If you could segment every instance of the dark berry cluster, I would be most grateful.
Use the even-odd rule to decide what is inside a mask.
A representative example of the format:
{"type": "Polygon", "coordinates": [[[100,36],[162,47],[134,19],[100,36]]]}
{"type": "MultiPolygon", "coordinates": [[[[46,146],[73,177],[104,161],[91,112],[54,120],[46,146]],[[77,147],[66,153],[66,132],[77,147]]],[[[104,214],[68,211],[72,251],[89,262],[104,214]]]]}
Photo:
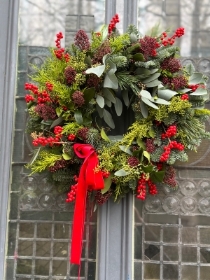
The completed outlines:
{"type": "Polygon", "coordinates": [[[85,141],[87,138],[87,136],[89,129],[85,127],[80,129],[77,131],[77,137],[78,137],[83,140],[85,141]]]}
{"type": "Polygon", "coordinates": [[[154,143],[154,139],[148,138],[146,140],[146,148],[147,152],[152,153],[154,152],[156,148],[154,143]]]}
{"type": "Polygon", "coordinates": [[[74,41],[75,45],[81,49],[82,51],[86,51],[89,50],[90,46],[89,38],[88,37],[86,33],[84,32],[86,31],[80,30],[76,33],[74,41]]]}
{"type": "Polygon", "coordinates": [[[60,169],[62,169],[66,167],[68,163],[69,162],[63,159],[59,159],[61,160],[57,160],[54,165],[49,167],[49,171],[51,172],[55,172],[60,169]]]}
{"type": "Polygon", "coordinates": [[[70,85],[75,82],[75,78],[77,73],[76,72],[74,68],[70,66],[66,67],[66,68],[64,72],[64,75],[68,84],[70,85]]]}
{"type": "Polygon", "coordinates": [[[53,120],[57,118],[57,115],[55,110],[51,105],[43,104],[38,104],[34,109],[35,112],[42,118],[44,119],[42,120],[53,120]]]}
{"type": "Polygon", "coordinates": [[[175,73],[179,71],[181,68],[181,64],[179,60],[175,58],[171,57],[164,59],[162,63],[161,62],[161,67],[163,70],[167,70],[171,72],[171,73],[175,73]]]}
{"type": "Polygon", "coordinates": [[[171,187],[175,188],[177,186],[176,175],[175,169],[171,166],[167,166],[165,171],[165,175],[163,181],[163,182],[167,184],[171,187]]]}
{"type": "Polygon", "coordinates": [[[168,127],[165,133],[162,133],[161,137],[162,139],[169,138],[170,138],[176,135],[177,131],[177,129],[176,125],[172,125],[168,127]]]}
{"type": "Polygon", "coordinates": [[[97,191],[95,197],[96,203],[100,205],[104,204],[110,197],[112,195],[112,191],[110,190],[108,191],[104,194],[101,193],[101,191],[97,191]]]}
{"type": "Polygon", "coordinates": [[[77,105],[79,107],[83,106],[85,102],[84,96],[83,92],[79,91],[75,91],[72,95],[72,100],[76,106],[77,105]]]}
{"type": "Polygon", "coordinates": [[[128,164],[132,167],[136,167],[139,163],[138,157],[137,159],[135,156],[130,156],[127,161],[128,164]]]}
{"type": "Polygon", "coordinates": [[[119,18],[118,14],[115,14],[111,20],[108,26],[108,32],[110,35],[115,28],[117,23],[119,23],[119,18]]]}
{"type": "Polygon", "coordinates": [[[149,36],[145,36],[139,40],[140,44],[141,51],[147,61],[148,57],[153,57],[157,55],[157,53],[156,49],[160,47],[160,45],[157,40],[158,39],[149,36]]]}

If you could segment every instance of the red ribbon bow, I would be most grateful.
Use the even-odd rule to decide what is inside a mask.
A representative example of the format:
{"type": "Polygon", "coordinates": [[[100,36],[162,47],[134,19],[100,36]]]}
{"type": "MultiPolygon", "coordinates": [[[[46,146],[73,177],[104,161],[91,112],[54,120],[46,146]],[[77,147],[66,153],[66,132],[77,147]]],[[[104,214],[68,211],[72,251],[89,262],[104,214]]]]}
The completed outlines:
{"type": "Polygon", "coordinates": [[[87,193],[88,187],[95,190],[104,188],[104,182],[101,170],[95,171],[99,164],[99,162],[97,154],[92,146],[88,144],[74,144],[73,148],[76,155],[80,158],[84,158],[84,161],[81,167],[78,180],[77,192],[76,196],[75,209],[74,213],[72,234],[71,249],[71,257],[70,262],[79,265],[82,251],[82,239],[83,235],[85,218],[86,202],[87,193]]]}

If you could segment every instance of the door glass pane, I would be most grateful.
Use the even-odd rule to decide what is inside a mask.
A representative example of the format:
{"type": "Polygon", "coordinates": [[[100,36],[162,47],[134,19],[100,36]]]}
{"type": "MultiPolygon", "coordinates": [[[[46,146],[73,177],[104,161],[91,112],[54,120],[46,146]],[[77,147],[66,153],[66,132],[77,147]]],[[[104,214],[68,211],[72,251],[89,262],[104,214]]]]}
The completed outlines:
{"type": "MultiPolygon", "coordinates": [[[[31,279],[35,280],[42,279],[78,279],[78,266],[70,265],[69,260],[69,256],[70,252],[69,243],[71,232],[74,205],[65,203],[65,195],[59,193],[59,190],[49,183],[44,175],[40,176],[34,175],[28,177],[28,171],[24,166],[30,159],[32,151],[31,139],[25,133],[25,126],[27,119],[25,111],[26,107],[24,97],[26,93],[24,89],[24,84],[30,80],[28,75],[32,74],[34,69],[31,65],[41,66],[44,60],[49,54],[48,47],[54,46],[55,34],[61,31],[66,34],[67,41],[66,44],[71,41],[76,30],[83,28],[89,32],[93,29],[98,29],[98,27],[104,20],[104,1],[84,0],[69,0],[61,1],[51,0],[47,1],[41,0],[20,0],[20,14],[18,72],[18,76],[17,91],[15,100],[16,104],[16,112],[15,119],[12,176],[8,230],[8,246],[6,260],[6,280],[16,279],[19,280],[31,279]]],[[[87,216],[84,235],[81,271],[80,273],[81,279],[95,279],[96,262],[97,222],[96,224],[97,213],[92,213],[90,209],[87,209],[87,216]]]]}
{"type": "MultiPolygon", "coordinates": [[[[135,203],[135,222],[134,279],[144,280],[155,279],[168,280],[187,279],[185,280],[207,279],[210,271],[210,259],[209,255],[210,247],[210,172],[210,163],[209,159],[210,153],[210,148],[209,141],[203,141],[197,153],[193,153],[189,154],[189,161],[182,165],[177,166],[177,180],[179,184],[179,189],[174,191],[166,187],[160,186],[158,195],[150,197],[143,203],[137,199],[135,203]]],[[[181,26],[185,28],[186,34],[179,40],[180,44],[183,65],[188,62],[192,62],[197,70],[210,77],[210,63],[209,54],[210,42],[209,1],[189,0],[138,0],[138,26],[142,33],[159,22],[165,27],[175,29],[181,26]]],[[[206,125],[207,130],[210,131],[210,124],[209,121],[206,125]]],[[[210,110],[210,102],[205,106],[210,110]]]]}

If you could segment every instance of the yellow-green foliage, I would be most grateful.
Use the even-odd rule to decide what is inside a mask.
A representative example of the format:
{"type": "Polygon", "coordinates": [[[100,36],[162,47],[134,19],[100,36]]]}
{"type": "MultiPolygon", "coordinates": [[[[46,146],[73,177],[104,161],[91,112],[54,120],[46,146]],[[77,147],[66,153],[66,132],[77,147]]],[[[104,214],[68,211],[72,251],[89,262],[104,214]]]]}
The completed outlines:
{"type": "Polygon", "coordinates": [[[70,59],[68,63],[68,67],[70,65],[72,67],[78,72],[82,72],[87,69],[87,66],[85,62],[86,54],[87,53],[80,51],[82,50],[76,50],[76,56],[70,56],[70,59]]]}
{"type": "Polygon", "coordinates": [[[135,139],[141,139],[145,137],[151,137],[150,132],[151,132],[152,122],[147,120],[148,119],[144,119],[142,122],[138,121],[134,122],[129,128],[128,130],[129,130],[127,134],[123,137],[122,142],[124,144],[128,146],[130,146],[135,139]]]}
{"type": "Polygon", "coordinates": [[[210,110],[206,109],[194,109],[196,117],[197,116],[203,116],[201,115],[206,116],[210,115],[210,110]]]}
{"type": "Polygon", "coordinates": [[[169,116],[170,113],[175,113],[180,115],[184,115],[186,110],[190,108],[192,106],[190,102],[186,100],[181,100],[179,96],[176,96],[172,98],[170,102],[170,105],[160,105],[158,110],[151,108],[149,108],[149,115],[151,118],[155,118],[158,121],[162,121],[169,116]]]}
{"type": "Polygon", "coordinates": [[[29,164],[25,166],[30,169],[31,169],[32,173],[31,174],[37,173],[41,172],[45,170],[49,167],[54,165],[56,161],[62,159],[62,155],[58,155],[50,152],[45,151],[41,151],[39,154],[37,159],[31,165],[29,164]]]}
{"type": "Polygon", "coordinates": [[[124,48],[125,46],[130,44],[130,38],[129,34],[124,34],[119,36],[113,37],[112,37],[109,39],[111,48],[113,52],[113,53],[117,53],[121,52],[124,48]]]}
{"type": "Polygon", "coordinates": [[[35,118],[39,116],[37,112],[35,112],[34,108],[35,110],[35,106],[33,106],[28,109],[27,110],[27,111],[32,119],[33,118],[35,117],[35,118]]]}
{"type": "Polygon", "coordinates": [[[65,135],[70,134],[76,134],[79,129],[83,127],[84,126],[80,126],[78,123],[74,122],[71,122],[63,126],[62,134],[67,134],[65,135]]]}
{"type": "Polygon", "coordinates": [[[78,87],[82,85],[86,82],[86,78],[85,75],[84,75],[80,73],[78,74],[76,74],[75,81],[74,85],[75,84],[76,84],[76,88],[74,89],[78,89],[78,87]]]}
{"type": "Polygon", "coordinates": [[[97,35],[97,33],[93,32],[92,31],[92,35],[91,40],[92,38],[91,47],[91,52],[95,52],[95,50],[99,48],[101,45],[102,41],[102,37],[101,35],[97,35]]]}

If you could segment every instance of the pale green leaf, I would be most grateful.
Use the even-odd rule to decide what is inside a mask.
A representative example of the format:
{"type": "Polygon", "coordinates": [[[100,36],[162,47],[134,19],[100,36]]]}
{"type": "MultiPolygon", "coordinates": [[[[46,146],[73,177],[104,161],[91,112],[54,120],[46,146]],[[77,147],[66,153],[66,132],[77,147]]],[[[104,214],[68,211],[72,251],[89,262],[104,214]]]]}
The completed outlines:
{"type": "Polygon", "coordinates": [[[108,142],[110,142],[110,140],[106,133],[105,132],[103,128],[101,130],[101,135],[102,139],[108,142]]]}
{"type": "Polygon", "coordinates": [[[123,169],[121,169],[117,171],[114,173],[114,175],[119,177],[129,175],[130,173],[131,172],[127,172],[123,169]]]}
{"type": "Polygon", "coordinates": [[[150,160],[150,155],[147,151],[143,151],[144,158],[145,156],[148,160],[149,162],[150,160]]]}
{"type": "Polygon", "coordinates": [[[149,77],[146,79],[142,81],[145,85],[146,84],[157,79],[160,75],[160,73],[155,73],[153,74],[149,77]]]}
{"type": "Polygon", "coordinates": [[[112,116],[106,109],[104,109],[103,114],[104,121],[113,129],[115,128],[115,125],[113,121],[112,116]]]}
{"type": "Polygon", "coordinates": [[[202,88],[197,88],[197,90],[196,91],[191,93],[190,95],[195,95],[200,96],[198,95],[202,96],[200,95],[206,95],[208,93],[206,89],[202,88]]]}
{"type": "Polygon", "coordinates": [[[99,107],[104,108],[105,102],[104,103],[104,98],[100,95],[96,95],[96,101],[99,107]]]}
{"type": "Polygon", "coordinates": [[[141,112],[144,118],[147,118],[148,116],[148,109],[142,101],[141,100],[140,105],[141,112]]]}
{"type": "Polygon", "coordinates": [[[127,90],[123,90],[121,91],[123,100],[126,106],[129,106],[129,102],[128,91],[127,90]]]}
{"type": "Polygon", "coordinates": [[[122,103],[120,99],[116,97],[116,103],[114,104],[115,108],[115,109],[117,116],[120,116],[122,114],[123,108],[122,103]]]}
{"type": "Polygon", "coordinates": [[[170,102],[160,98],[153,98],[152,100],[154,103],[168,105],[170,104],[170,102]]]}
{"type": "Polygon", "coordinates": [[[105,65],[101,65],[94,67],[90,68],[85,71],[87,75],[88,74],[94,74],[98,76],[98,77],[102,77],[101,76],[103,73],[105,69],[105,65]]]}
{"type": "Polygon", "coordinates": [[[161,81],[157,80],[153,80],[155,81],[152,81],[148,83],[146,83],[146,87],[154,87],[159,85],[160,83],[161,85],[161,81]]]}
{"type": "Polygon", "coordinates": [[[159,89],[158,92],[158,97],[168,101],[169,100],[178,93],[169,89],[159,89]]]}
{"type": "Polygon", "coordinates": [[[149,106],[154,108],[155,109],[159,109],[156,105],[149,100],[149,99],[143,97],[141,98],[143,102],[149,106]]]}
{"type": "Polygon", "coordinates": [[[119,148],[124,152],[130,155],[134,155],[133,154],[131,151],[129,147],[121,145],[119,145],[119,148]]]}
{"type": "Polygon", "coordinates": [[[70,160],[71,158],[69,154],[65,153],[63,153],[62,156],[64,160],[70,160]]]}
{"type": "Polygon", "coordinates": [[[196,72],[192,74],[189,78],[189,84],[188,82],[189,85],[198,84],[200,83],[203,77],[203,74],[198,72],[196,72]]]}
{"type": "Polygon", "coordinates": [[[111,175],[107,178],[104,178],[104,187],[101,191],[102,194],[104,194],[110,189],[112,182],[113,175],[109,174],[111,175]]]}
{"type": "Polygon", "coordinates": [[[116,102],[115,97],[110,89],[106,88],[103,88],[102,93],[103,91],[103,96],[107,99],[111,101],[113,103],[115,103],[116,102]]]}
{"type": "Polygon", "coordinates": [[[99,107],[97,103],[96,105],[96,109],[98,113],[101,118],[103,117],[103,113],[104,109],[99,107]]]}
{"type": "Polygon", "coordinates": [[[75,111],[74,116],[75,119],[78,124],[82,124],[83,123],[83,119],[82,114],[80,111],[75,111]]]}
{"type": "Polygon", "coordinates": [[[149,92],[145,90],[141,90],[140,94],[143,98],[144,97],[148,99],[151,99],[152,97],[150,93],[151,92],[149,92]]]}

